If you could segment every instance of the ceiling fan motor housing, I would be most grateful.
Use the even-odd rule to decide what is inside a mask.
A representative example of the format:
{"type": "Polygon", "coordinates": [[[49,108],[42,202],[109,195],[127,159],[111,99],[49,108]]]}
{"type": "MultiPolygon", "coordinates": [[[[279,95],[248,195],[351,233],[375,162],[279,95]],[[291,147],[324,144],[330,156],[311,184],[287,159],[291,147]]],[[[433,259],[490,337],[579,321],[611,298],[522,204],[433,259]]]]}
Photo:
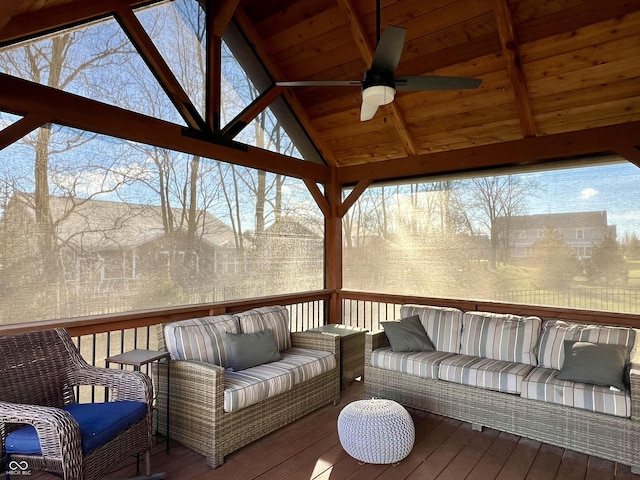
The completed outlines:
{"type": "Polygon", "coordinates": [[[365,74],[362,86],[362,90],[363,102],[372,105],[385,105],[393,101],[396,93],[395,84],[393,77],[393,72],[389,72],[377,69],[370,69],[365,74]]]}

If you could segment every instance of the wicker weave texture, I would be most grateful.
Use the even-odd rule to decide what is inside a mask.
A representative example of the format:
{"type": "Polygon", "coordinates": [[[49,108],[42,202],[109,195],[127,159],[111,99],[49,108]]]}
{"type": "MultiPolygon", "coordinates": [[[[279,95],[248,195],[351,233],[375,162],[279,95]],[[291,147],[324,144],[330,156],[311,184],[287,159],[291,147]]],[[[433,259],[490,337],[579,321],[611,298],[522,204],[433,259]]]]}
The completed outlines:
{"type": "Polygon", "coordinates": [[[384,399],[372,399],[355,401],[349,404],[340,412],[337,423],[339,439],[345,451],[354,458],[364,463],[381,464],[393,464],[399,462],[410,454],[415,441],[415,428],[410,414],[397,402],[384,399]]]}
{"type": "Polygon", "coordinates": [[[100,479],[124,458],[129,455],[148,453],[151,447],[151,410],[152,386],[149,377],[139,372],[109,369],[90,366],[82,357],[66,331],[61,328],[0,337],[0,410],[1,462],[5,457],[4,447],[6,435],[14,429],[26,424],[33,425],[37,430],[40,440],[42,455],[12,455],[12,461],[27,461],[30,470],[47,470],[70,480],[89,480],[100,479]],[[133,400],[146,402],[148,407],[146,416],[110,441],[86,455],[82,455],[80,435],[75,421],[70,414],[60,408],[75,401],[74,390],[75,385],[90,385],[110,388],[112,400],[133,400]]]}
{"type": "MultiPolygon", "coordinates": [[[[208,464],[214,468],[222,464],[226,455],[275,430],[296,420],[322,406],[339,401],[340,389],[339,368],[335,369],[296,385],[290,391],[265,399],[258,403],[230,413],[224,411],[224,369],[219,366],[191,361],[177,360],[171,361],[169,397],[170,405],[170,434],[173,439],[207,457],[208,464]]],[[[339,359],[339,337],[315,332],[296,332],[291,334],[293,347],[307,348],[332,352],[339,359]]],[[[158,415],[160,432],[166,432],[166,419],[167,378],[165,365],[153,365],[159,374],[158,415]]]]}
{"type": "Polygon", "coordinates": [[[636,473],[640,467],[640,365],[632,363],[631,378],[632,418],[623,418],[535,400],[525,399],[517,395],[507,394],[444,381],[425,379],[371,366],[371,352],[377,348],[388,346],[388,340],[382,331],[366,335],[365,346],[365,395],[369,397],[392,399],[405,406],[415,408],[525,437],[629,465],[636,473]]]}

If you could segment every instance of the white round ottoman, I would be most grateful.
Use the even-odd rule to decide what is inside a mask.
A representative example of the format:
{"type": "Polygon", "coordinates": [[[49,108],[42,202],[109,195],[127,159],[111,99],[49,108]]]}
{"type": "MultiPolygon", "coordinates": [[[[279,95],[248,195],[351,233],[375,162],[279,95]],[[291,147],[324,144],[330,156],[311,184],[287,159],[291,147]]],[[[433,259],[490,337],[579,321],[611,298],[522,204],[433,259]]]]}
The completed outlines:
{"type": "Polygon", "coordinates": [[[340,442],[345,451],[355,459],[365,463],[378,464],[392,464],[400,461],[409,455],[414,444],[415,438],[415,428],[411,417],[405,408],[395,401],[382,399],[372,399],[352,402],[345,407],[339,415],[337,425],[340,442]]]}

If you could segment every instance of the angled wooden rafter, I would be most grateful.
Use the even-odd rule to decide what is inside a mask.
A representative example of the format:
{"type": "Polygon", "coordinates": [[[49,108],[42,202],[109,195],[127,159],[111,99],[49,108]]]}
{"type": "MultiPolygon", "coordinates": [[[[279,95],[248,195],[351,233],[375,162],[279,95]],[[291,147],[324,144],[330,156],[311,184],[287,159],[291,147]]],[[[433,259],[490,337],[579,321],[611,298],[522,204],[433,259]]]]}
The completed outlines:
{"type": "Polygon", "coordinates": [[[526,80],[522,66],[521,61],[516,34],[510,12],[508,0],[494,0],[494,11],[500,39],[503,54],[507,65],[507,69],[514,94],[516,102],[516,107],[520,123],[522,133],[524,137],[533,137],[537,135],[535,120],[533,114],[526,80]]]}
{"type": "Polygon", "coordinates": [[[303,180],[316,203],[325,217],[329,217],[330,213],[330,206],[329,202],[318,186],[316,182],[308,178],[304,178],[303,180]]]}
{"type": "Polygon", "coordinates": [[[360,179],[349,194],[346,199],[341,202],[338,208],[338,215],[341,219],[348,211],[370,185],[373,183],[371,179],[360,179]]]}
{"type": "Polygon", "coordinates": [[[640,148],[630,145],[627,146],[621,146],[614,149],[615,153],[624,158],[630,162],[634,164],[640,168],[640,148]]]}
{"type": "Polygon", "coordinates": [[[221,135],[231,138],[235,137],[242,129],[252,121],[274,101],[278,97],[282,94],[284,88],[273,85],[260,95],[221,130],[221,135]]]}
{"type": "Polygon", "coordinates": [[[343,218],[356,201],[357,201],[365,190],[372,184],[372,180],[368,179],[360,180],[355,186],[343,202],[338,199],[334,201],[329,201],[321,191],[315,182],[309,179],[303,179],[306,185],[319,207],[325,216],[329,216],[331,212],[331,205],[336,204],[336,214],[338,218],[343,218]]]}
{"type": "MultiPolygon", "coordinates": [[[[119,0],[105,0],[101,1],[89,0],[76,0],[71,8],[65,3],[58,6],[47,8],[43,8],[38,11],[12,17],[0,31],[0,44],[18,41],[24,38],[30,38],[35,35],[47,33],[62,29],[74,24],[79,24],[110,16],[123,5],[119,0]]],[[[152,0],[152,2],[144,0],[133,0],[128,2],[131,7],[150,4],[154,1],[158,2],[163,0],[152,0]]],[[[5,0],[0,10],[4,15],[3,8],[10,8],[11,4],[15,4],[14,0],[5,0]]]]}
{"type": "Polygon", "coordinates": [[[200,130],[208,129],[207,125],[199,114],[188,96],[138,19],[128,6],[122,5],[115,11],[115,17],[159,82],[189,127],[200,130]]]}
{"type": "Polygon", "coordinates": [[[5,148],[51,120],[51,118],[47,116],[31,113],[33,114],[28,114],[19,120],[0,131],[0,150],[5,148]]]}
{"type": "MultiPolygon", "coordinates": [[[[367,68],[370,66],[373,60],[374,50],[370,46],[363,26],[355,12],[350,0],[336,0],[339,6],[348,22],[351,33],[361,55],[367,68]]],[[[388,114],[407,154],[412,155],[417,155],[417,147],[407,128],[403,115],[396,103],[392,102],[383,108],[388,114]]]]}
{"type": "MultiPolygon", "coordinates": [[[[336,159],[315,128],[304,108],[290,89],[285,89],[283,95],[309,137],[323,158],[328,164],[333,166],[337,165],[336,159]]],[[[270,58],[265,49],[261,39],[251,22],[241,8],[235,11],[234,17],[239,27],[255,51],[257,55],[263,62],[268,72],[276,81],[283,80],[284,76],[279,68],[270,58]]]]}

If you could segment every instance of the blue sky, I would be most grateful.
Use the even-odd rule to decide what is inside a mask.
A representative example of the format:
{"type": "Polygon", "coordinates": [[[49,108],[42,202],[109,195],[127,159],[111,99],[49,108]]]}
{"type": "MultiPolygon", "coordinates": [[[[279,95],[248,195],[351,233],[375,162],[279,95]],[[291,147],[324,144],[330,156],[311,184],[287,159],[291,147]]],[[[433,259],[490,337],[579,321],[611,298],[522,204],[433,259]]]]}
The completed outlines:
{"type": "Polygon", "coordinates": [[[539,186],[537,198],[531,202],[528,214],[596,211],[601,210],[607,211],[608,224],[617,226],[617,232],[619,239],[626,233],[634,233],[640,237],[640,168],[627,162],[574,169],[555,170],[528,174],[528,178],[534,179],[539,186]]]}

